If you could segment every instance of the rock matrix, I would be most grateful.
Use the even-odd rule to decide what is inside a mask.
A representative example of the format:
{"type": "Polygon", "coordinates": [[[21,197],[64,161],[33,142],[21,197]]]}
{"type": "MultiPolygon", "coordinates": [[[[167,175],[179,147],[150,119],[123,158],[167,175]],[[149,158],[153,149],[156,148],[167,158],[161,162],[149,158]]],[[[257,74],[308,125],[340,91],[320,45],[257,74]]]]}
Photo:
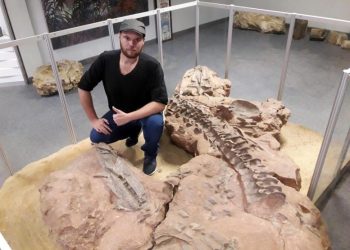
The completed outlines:
{"type": "MultiPolygon", "coordinates": [[[[226,92],[220,96],[221,91],[213,91],[213,97],[197,95],[198,91],[192,96],[181,96],[180,93],[188,93],[182,89],[184,85],[180,84],[176,90],[174,98],[170,100],[165,113],[166,121],[165,125],[172,141],[177,145],[193,155],[208,154],[225,159],[243,172],[248,171],[247,177],[253,178],[253,174],[263,173],[279,180],[298,190],[301,188],[299,169],[292,160],[278,152],[279,142],[275,139],[278,135],[282,126],[286,123],[290,113],[280,102],[272,99],[262,103],[253,103],[242,100],[235,100],[225,96],[226,92]]],[[[196,74],[209,69],[198,66],[193,70],[187,71],[184,76],[186,82],[190,74],[196,74]]],[[[277,192],[280,188],[276,187],[268,190],[263,188],[255,190],[255,194],[259,196],[263,193],[277,192]]],[[[201,89],[201,84],[193,81],[192,88],[197,84],[197,88],[201,89]]]]}
{"type": "Polygon", "coordinates": [[[63,249],[145,249],[149,249],[153,244],[153,232],[155,228],[164,218],[166,210],[166,205],[172,198],[172,186],[145,175],[139,170],[134,167],[130,167],[130,163],[120,157],[108,146],[104,144],[99,144],[95,148],[84,154],[65,169],[51,174],[45,181],[40,189],[41,208],[44,220],[48,226],[52,236],[63,249]]]}
{"type": "Polygon", "coordinates": [[[273,199],[265,203],[258,202],[246,210],[246,195],[241,184],[242,175],[230,167],[226,161],[206,154],[194,158],[180,168],[179,173],[172,176],[169,181],[176,183],[176,193],[169,207],[165,220],[156,228],[154,236],[156,245],[153,249],[199,249],[203,250],[220,249],[231,249],[254,250],[258,249],[281,250],[304,249],[302,250],[330,249],[329,242],[321,220],[320,213],[312,202],[290,187],[283,185],[281,191],[286,195],[282,204],[276,204],[273,199]]]}
{"type": "MultiPolygon", "coordinates": [[[[166,110],[166,128],[172,141],[177,145],[195,156],[191,162],[182,167],[179,174],[173,177],[173,183],[179,182],[177,191],[165,220],[155,231],[156,249],[182,249],[186,248],[215,249],[326,249],[330,247],[328,238],[318,210],[309,199],[296,192],[301,188],[299,169],[291,159],[277,151],[279,143],[276,139],[282,126],[287,122],[290,112],[282,103],[272,99],[261,103],[236,100],[228,97],[220,91],[213,92],[211,96],[197,94],[202,92],[200,82],[193,80],[190,88],[198,90],[189,95],[180,83],[166,110]],[[248,238],[255,239],[248,242],[248,238]]],[[[183,79],[191,79],[191,74],[200,74],[205,69],[200,66],[186,72],[183,79]]],[[[194,79],[201,79],[198,75],[194,79]]]]}
{"type": "MultiPolygon", "coordinates": [[[[62,81],[63,88],[65,92],[76,88],[82,76],[83,72],[83,67],[80,62],[67,60],[62,60],[57,63],[60,78],[62,81]]],[[[49,96],[57,94],[57,90],[56,81],[54,77],[52,72],[51,65],[44,65],[39,67],[36,71],[33,76],[33,84],[36,89],[38,94],[42,96],[49,96]]]]}
{"type": "Polygon", "coordinates": [[[341,48],[346,49],[350,49],[350,40],[343,40],[341,44],[341,48]]]}
{"type": "Polygon", "coordinates": [[[348,35],[346,33],[334,31],[330,31],[327,37],[327,42],[331,44],[341,46],[343,42],[344,41],[348,40],[348,35]]]}
{"type": "Polygon", "coordinates": [[[218,77],[217,73],[211,70],[205,66],[199,66],[201,67],[196,67],[189,70],[185,73],[180,84],[176,87],[176,91],[182,96],[203,96],[220,97],[229,96],[230,92],[231,85],[230,81],[226,79],[222,79],[218,77]]]}
{"type": "Polygon", "coordinates": [[[310,33],[310,40],[315,41],[324,41],[326,38],[328,34],[328,31],[324,29],[315,28],[311,28],[310,33]]]}

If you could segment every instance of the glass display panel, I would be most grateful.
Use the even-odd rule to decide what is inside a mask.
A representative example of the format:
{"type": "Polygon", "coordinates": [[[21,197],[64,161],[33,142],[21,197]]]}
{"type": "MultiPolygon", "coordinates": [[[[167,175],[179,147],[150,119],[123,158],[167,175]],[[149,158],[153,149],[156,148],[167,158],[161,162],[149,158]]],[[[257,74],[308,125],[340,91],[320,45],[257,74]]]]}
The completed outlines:
{"type": "MultiPolygon", "coordinates": [[[[87,138],[89,138],[90,131],[92,127],[80,103],[77,87],[77,85],[83,73],[90,68],[91,65],[98,56],[105,51],[112,50],[112,45],[111,40],[108,34],[108,30],[107,26],[99,28],[106,32],[103,32],[104,36],[97,39],[88,41],[83,43],[76,43],[66,47],[54,50],[55,61],[62,63],[62,67],[70,68],[70,76],[64,79],[71,79],[72,83],[75,87],[70,90],[65,92],[65,95],[78,142],[87,138]]],[[[102,116],[108,109],[107,100],[102,83],[101,81],[91,92],[95,109],[98,116],[102,116]]],[[[119,43],[115,43],[117,44],[119,49],[119,43]]]]}
{"type": "Polygon", "coordinates": [[[0,145],[0,188],[1,188],[6,179],[11,175],[8,164],[6,161],[5,157],[5,152],[4,148],[0,145]]]}
{"type": "MultiPolygon", "coordinates": [[[[195,67],[195,7],[191,7],[184,9],[180,9],[172,12],[172,28],[173,32],[172,39],[163,42],[163,57],[164,63],[163,68],[165,77],[165,81],[169,97],[173,95],[176,86],[181,80],[185,72],[189,69],[195,67]]],[[[157,41],[153,44],[145,47],[145,52],[159,59],[158,52],[157,41]]]]}
{"type": "MultiPolygon", "coordinates": [[[[327,151],[325,160],[319,180],[317,184],[314,200],[316,200],[328,186],[336,176],[339,166],[339,161],[341,152],[345,142],[349,128],[350,114],[348,107],[350,106],[350,81],[348,80],[346,89],[345,90],[344,98],[334,130],[332,137],[331,142],[327,151]]],[[[347,163],[346,159],[343,164],[347,163]]]]}
{"type": "Polygon", "coordinates": [[[200,13],[199,18],[200,27],[199,28],[199,65],[207,66],[210,69],[216,72],[221,78],[225,78],[225,69],[227,45],[227,39],[229,20],[229,10],[200,6],[199,9],[200,13]]]}
{"type": "Polygon", "coordinates": [[[46,53],[46,42],[41,41],[29,41],[24,45],[20,45],[19,48],[24,58],[30,57],[32,60],[24,60],[25,65],[29,78],[33,77],[33,84],[23,84],[4,87],[0,87],[0,98],[1,102],[0,109],[0,117],[1,143],[6,151],[8,159],[15,171],[18,171],[31,162],[36,161],[53,153],[72,142],[68,132],[62,107],[58,95],[54,92],[55,84],[53,78],[50,78],[47,71],[51,66],[46,66],[49,61],[44,61],[42,55],[38,52],[46,53]]]}
{"type": "Polygon", "coordinates": [[[342,70],[349,67],[350,53],[339,46],[333,45],[325,41],[319,41],[311,40],[309,31],[304,38],[299,40],[293,40],[284,94],[283,95],[283,101],[292,111],[292,116],[290,121],[300,124],[317,132],[323,135],[325,131],[334,100],[342,75],[342,70]]]}
{"type": "MultiPolygon", "coordinates": [[[[288,35],[288,29],[283,25],[273,32],[259,32],[250,28],[246,29],[244,25],[240,24],[238,17],[235,17],[231,51],[231,58],[229,78],[232,83],[231,97],[251,100],[264,101],[268,98],[277,98],[278,91],[281,74],[286,43],[288,35]]],[[[262,28],[253,28],[260,30],[262,28]]]]}

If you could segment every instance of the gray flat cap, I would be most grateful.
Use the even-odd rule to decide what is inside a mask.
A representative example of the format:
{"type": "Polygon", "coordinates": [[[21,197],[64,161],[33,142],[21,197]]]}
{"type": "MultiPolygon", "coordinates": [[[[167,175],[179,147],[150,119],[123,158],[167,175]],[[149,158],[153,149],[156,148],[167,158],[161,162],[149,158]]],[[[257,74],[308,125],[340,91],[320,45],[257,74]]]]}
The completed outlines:
{"type": "Polygon", "coordinates": [[[145,36],[146,32],[145,31],[145,27],[144,23],[135,19],[128,19],[123,21],[120,26],[119,32],[124,31],[133,31],[142,35],[143,36],[145,36]]]}

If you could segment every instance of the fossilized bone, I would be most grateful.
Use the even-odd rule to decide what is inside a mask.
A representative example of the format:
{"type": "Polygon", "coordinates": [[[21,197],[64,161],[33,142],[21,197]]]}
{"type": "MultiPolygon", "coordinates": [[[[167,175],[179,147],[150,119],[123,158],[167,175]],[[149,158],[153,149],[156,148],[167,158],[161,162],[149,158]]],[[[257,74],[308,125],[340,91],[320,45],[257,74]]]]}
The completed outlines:
{"type": "Polygon", "coordinates": [[[96,144],[95,147],[99,157],[100,164],[104,167],[109,179],[108,185],[112,191],[118,198],[116,206],[118,209],[131,210],[133,211],[141,209],[146,202],[146,194],[143,186],[139,179],[132,173],[129,167],[125,165],[125,161],[121,159],[111,147],[106,144],[96,144]]]}
{"type": "Polygon", "coordinates": [[[226,122],[212,116],[207,107],[197,102],[179,98],[173,98],[170,102],[167,108],[166,117],[172,115],[179,117],[181,116],[186,128],[193,127],[193,133],[196,134],[200,132],[203,133],[205,139],[220,152],[223,159],[228,162],[239,175],[241,179],[242,189],[246,199],[246,210],[250,203],[259,201],[268,200],[270,204],[279,206],[283,204],[285,200],[285,195],[282,191],[279,181],[261,162],[261,160],[253,157],[250,151],[261,147],[257,144],[245,137],[239,129],[231,126],[226,122]]]}

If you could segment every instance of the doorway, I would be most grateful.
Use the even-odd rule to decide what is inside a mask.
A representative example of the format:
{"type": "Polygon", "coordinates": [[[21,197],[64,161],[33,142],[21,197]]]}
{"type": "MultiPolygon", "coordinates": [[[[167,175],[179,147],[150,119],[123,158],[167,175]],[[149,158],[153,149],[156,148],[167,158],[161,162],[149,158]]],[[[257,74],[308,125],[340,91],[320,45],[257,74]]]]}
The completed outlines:
{"type": "MultiPolygon", "coordinates": [[[[0,87],[9,86],[24,85],[26,81],[22,72],[26,72],[21,68],[21,60],[19,51],[17,47],[7,47],[9,48],[0,49],[0,87]]],[[[13,39],[13,35],[8,17],[6,8],[3,0],[0,0],[0,43],[4,43],[13,39]]]]}

